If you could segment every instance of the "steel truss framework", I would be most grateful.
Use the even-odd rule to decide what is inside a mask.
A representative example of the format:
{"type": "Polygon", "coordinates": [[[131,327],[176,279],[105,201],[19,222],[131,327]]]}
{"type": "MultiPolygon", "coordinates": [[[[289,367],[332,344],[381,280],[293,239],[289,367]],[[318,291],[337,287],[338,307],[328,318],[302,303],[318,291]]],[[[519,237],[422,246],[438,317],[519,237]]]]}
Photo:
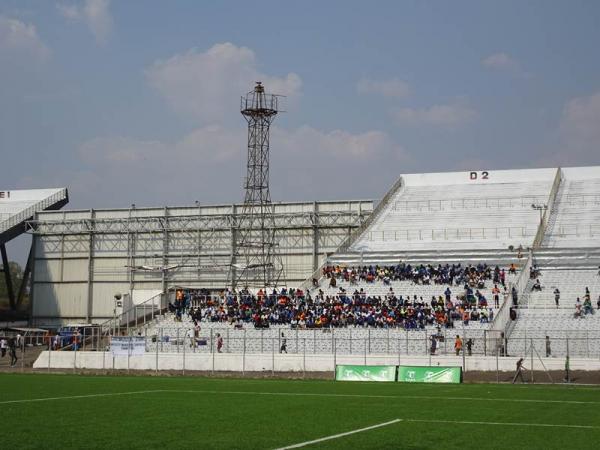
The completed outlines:
{"type": "MultiPolygon", "coordinates": [[[[113,293],[147,289],[165,291],[176,286],[203,287],[220,290],[233,284],[230,264],[236,251],[237,236],[244,225],[241,205],[212,207],[115,210],[71,211],[39,214],[35,220],[26,223],[27,231],[34,235],[33,293],[34,303],[47,302],[59,304],[62,298],[80,298],[82,304],[69,313],[63,308],[59,315],[46,308],[37,312],[35,303],[32,316],[40,318],[60,316],[93,320],[98,317],[111,318],[113,293]]],[[[332,253],[367,219],[373,208],[373,201],[350,201],[348,202],[276,203],[272,231],[277,239],[284,268],[280,285],[297,286],[309,277],[320,265],[324,256],[332,253]]]]}
{"type": "Polygon", "coordinates": [[[246,286],[277,286],[283,270],[283,266],[279,252],[279,243],[275,234],[274,211],[269,188],[270,146],[270,126],[278,113],[278,96],[266,94],[261,82],[257,82],[255,88],[241,99],[241,113],[248,123],[247,154],[247,174],[244,182],[245,196],[241,220],[243,224],[240,230],[230,266],[232,274],[231,278],[233,287],[242,284],[246,286]]]}

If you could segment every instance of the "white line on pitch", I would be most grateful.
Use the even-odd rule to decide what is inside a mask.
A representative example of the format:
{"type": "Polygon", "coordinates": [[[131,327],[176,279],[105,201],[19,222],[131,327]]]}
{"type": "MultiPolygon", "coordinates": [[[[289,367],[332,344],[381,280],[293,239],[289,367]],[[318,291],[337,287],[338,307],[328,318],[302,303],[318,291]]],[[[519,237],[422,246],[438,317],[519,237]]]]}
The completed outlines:
{"type": "Polygon", "coordinates": [[[72,399],[77,399],[99,397],[119,396],[126,395],[145,394],[150,393],[163,392],[167,392],[163,390],[150,390],[146,391],[134,391],[130,392],[108,393],[93,394],[81,395],[65,396],[59,397],[51,397],[27,399],[0,401],[0,404],[9,404],[22,403],[39,402],[59,400],[72,399]]]}
{"type": "Polygon", "coordinates": [[[354,434],[390,425],[397,423],[402,421],[402,419],[397,419],[390,421],[346,432],[321,438],[292,445],[279,448],[278,450],[284,450],[298,448],[330,440],[335,439],[354,434]]]}
{"type": "Polygon", "coordinates": [[[596,429],[600,428],[596,426],[582,425],[556,424],[532,423],[520,423],[498,422],[472,421],[437,420],[433,419],[402,419],[402,421],[407,422],[436,423],[458,424],[479,425],[492,425],[511,426],[534,427],[555,427],[566,428],[589,429],[596,429]]]}
{"type": "Polygon", "coordinates": [[[503,402],[526,403],[572,404],[600,404],[598,401],[557,400],[531,399],[493,398],[479,397],[434,396],[402,395],[397,395],[353,394],[336,394],[332,393],[280,392],[244,391],[199,390],[183,390],[170,389],[162,391],[164,392],[190,393],[209,394],[242,395],[288,396],[304,396],[327,397],[354,398],[398,399],[433,400],[473,401],[492,401],[503,402]]]}

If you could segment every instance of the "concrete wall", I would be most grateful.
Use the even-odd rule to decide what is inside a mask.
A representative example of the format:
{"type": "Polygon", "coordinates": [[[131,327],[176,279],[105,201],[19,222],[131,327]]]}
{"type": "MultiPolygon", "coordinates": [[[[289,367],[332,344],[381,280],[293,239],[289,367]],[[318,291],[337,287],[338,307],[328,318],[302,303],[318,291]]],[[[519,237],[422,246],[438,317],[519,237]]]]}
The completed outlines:
{"type": "MultiPolygon", "coordinates": [[[[205,354],[183,353],[175,354],[147,353],[141,356],[125,356],[113,357],[110,352],[55,352],[43,351],[32,367],[38,369],[109,369],[156,370],[226,371],[241,372],[245,371],[310,372],[333,371],[336,364],[363,365],[361,364],[378,365],[442,366],[463,366],[463,357],[442,356],[432,357],[412,357],[393,355],[341,355],[323,354],[319,355],[255,354],[224,353],[220,354],[205,354]]],[[[466,357],[465,362],[465,371],[514,371],[517,359],[512,357],[503,358],[489,357],[466,357]]],[[[564,370],[565,364],[564,358],[543,358],[543,363],[538,359],[533,360],[534,370],[560,370],[564,370]]],[[[600,370],[600,360],[590,359],[573,359],[569,360],[571,370],[582,370],[587,371],[600,370]]],[[[531,360],[525,360],[525,367],[531,368],[531,360]]]]}

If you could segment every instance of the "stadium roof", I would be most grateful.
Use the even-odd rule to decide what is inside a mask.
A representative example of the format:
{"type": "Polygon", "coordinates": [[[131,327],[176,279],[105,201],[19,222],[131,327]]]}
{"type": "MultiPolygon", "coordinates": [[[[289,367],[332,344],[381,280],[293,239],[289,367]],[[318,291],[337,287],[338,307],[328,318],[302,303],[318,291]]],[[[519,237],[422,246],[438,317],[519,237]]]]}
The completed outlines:
{"type": "Polygon", "coordinates": [[[45,210],[59,209],[68,203],[68,192],[66,188],[56,188],[52,189],[16,190],[0,190],[0,244],[7,242],[25,231],[24,222],[33,219],[35,213],[45,210]]]}

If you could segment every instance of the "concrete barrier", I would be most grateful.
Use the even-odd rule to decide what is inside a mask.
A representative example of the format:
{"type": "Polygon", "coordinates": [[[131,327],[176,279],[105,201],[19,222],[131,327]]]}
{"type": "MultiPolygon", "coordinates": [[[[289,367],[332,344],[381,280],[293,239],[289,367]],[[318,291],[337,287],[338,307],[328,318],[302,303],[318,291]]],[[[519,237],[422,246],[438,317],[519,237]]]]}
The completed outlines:
{"type": "MultiPolygon", "coordinates": [[[[359,365],[365,364],[372,365],[451,366],[463,366],[463,358],[451,356],[417,356],[377,355],[289,354],[270,353],[256,354],[226,353],[185,353],[147,353],[141,356],[121,356],[113,357],[111,353],[82,351],[76,352],[52,351],[43,351],[33,365],[33,369],[104,369],[155,370],[224,371],[240,372],[249,371],[298,372],[315,372],[334,371],[336,364],[359,365]]],[[[518,357],[497,358],[493,356],[473,356],[464,358],[464,371],[514,371],[518,357]]],[[[534,370],[565,370],[565,358],[534,358],[533,363],[534,370]]],[[[596,371],[600,369],[600,359],[571,358],[570,363],[570,370],[596,371]]],[[[532,361],[526,357],[525,367],[530,370],[532,361]]]]}

